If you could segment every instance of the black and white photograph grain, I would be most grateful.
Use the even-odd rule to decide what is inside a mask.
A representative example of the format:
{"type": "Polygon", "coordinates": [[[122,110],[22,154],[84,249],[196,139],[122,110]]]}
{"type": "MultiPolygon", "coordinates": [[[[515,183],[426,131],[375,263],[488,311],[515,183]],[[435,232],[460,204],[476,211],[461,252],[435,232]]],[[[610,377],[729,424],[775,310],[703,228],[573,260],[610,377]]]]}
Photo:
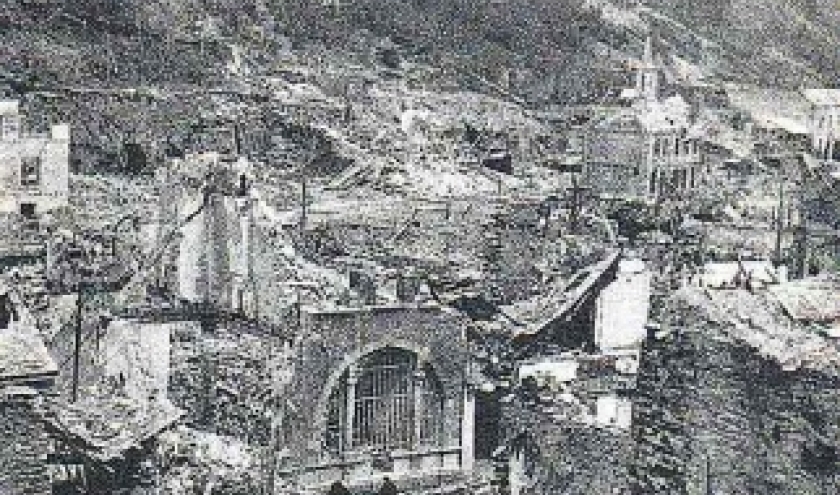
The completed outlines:
{"type": "Polygon", "coordinates": [[[840,0],[0,0],[0,495],[840,495],[840,0]]]}

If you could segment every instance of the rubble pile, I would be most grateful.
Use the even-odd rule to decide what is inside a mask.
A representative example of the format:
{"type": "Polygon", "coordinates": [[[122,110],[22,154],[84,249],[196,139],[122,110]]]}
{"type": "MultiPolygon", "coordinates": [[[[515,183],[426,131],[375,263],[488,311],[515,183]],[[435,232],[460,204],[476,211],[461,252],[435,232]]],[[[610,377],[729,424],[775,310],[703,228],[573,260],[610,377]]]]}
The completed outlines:
{"type": "Polygon", "coordinates": [[[603,428],[593,425],[588,425],[571,417],[575,415],[573,406],[567,409],[571,416],[564,417],[556,413],[548,415],[537,407],[514,403],[506,406],[505,416],[516,426],[511,431],[525,432],[527,464],[533,466],[522,494],[539,495],[551,493],[565,493],[579,495],[591,495],[607,493],[625,493],[629,487],[629,468],[632,455],[632,442],[629,432],[603,428]]]}
{"type": "Polygon", "coordinates": [[[52,493],[49,477],[42,459],[49,450],[51,442],[39,417],[39,409],[36,395],[32,390],[7,388],[0,383],[0,491],[24,495],[44,495],[52,493]]]}
{"type": "Polygon", "coordinates": [[[142,443],[170,427],[180,419],[182,411],[164,399],[143,402],[119,395],[84,394],[77,403],[56,402],[43,413],[50,426],[59,431],[62,438],[84,450],[91,458],[106,462],[122,458],[129,450],[141,448],[142,443]]]}
{"type": "Polygon", "coordinates": [[[186,423],[210,432],[240,438],[253,445],[266,445],[270,444],[271,424],[277,399],[274,395],[275,363],[283,363],[283,352],[278,343],[266,338],[245,333],[238,335],[233,331],[221,331],[216,335],[195,335],[173,344],[172,365],[169,393],[172,400],[187,411],[186,423]]]}
{"type": "Polygon", "coordinates": [[[203,493],[215,493],[227,495],[242,495],[259,493],[266,487],[265,474],[259,453],[235,437],[225,436],[181,426],[162,435],[159,440],[159,450],[163,459],[164,472],[160,483],[165,492],[174,495],[195,493],[198,489],[203,493]]]}

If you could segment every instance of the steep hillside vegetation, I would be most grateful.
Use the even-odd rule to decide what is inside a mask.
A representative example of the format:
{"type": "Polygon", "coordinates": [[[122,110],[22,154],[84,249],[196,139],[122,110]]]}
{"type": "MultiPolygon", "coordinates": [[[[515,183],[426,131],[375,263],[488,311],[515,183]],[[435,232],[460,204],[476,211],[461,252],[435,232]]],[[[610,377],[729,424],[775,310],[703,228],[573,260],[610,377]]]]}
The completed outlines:
{"type": "MultiPolygon", "coordinates": [[[[840,77],[840,58],[837,53],[840,42],[840,9],[836,0],[711,0],[675,2],[668,0],[648,0],[647,4],[652,13],[663,14],[685,26],[690,26],[692,31],[707,41],[707,55],[718,55],[722,57],[732,75],[739,80],[769,86],[834,85],[840,77]]],[[[654,25],[661,26],[667,40],[673,37],[673,24],[669,25],[660,18],[654,25]]]]}

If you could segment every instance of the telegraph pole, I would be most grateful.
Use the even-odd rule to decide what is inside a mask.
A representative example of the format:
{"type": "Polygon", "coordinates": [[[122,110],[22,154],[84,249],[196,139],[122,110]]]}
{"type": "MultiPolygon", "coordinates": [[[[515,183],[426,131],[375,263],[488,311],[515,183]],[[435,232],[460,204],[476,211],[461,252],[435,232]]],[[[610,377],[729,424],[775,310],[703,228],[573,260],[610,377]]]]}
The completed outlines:
{"type": "Polygon", "coordinates": [[[301,215],[299,225],[300,230],[301,242],[303,243],[305,235],[306,224],[307,218],[307,185],[306,170],[303,170],[301,174],[301,195],[300,199],[301,203],[301,215]]]}
{"type": "Polygon", "coordinates": [[[577,175],[573,173],[572,178],[572,186],[569,191],[571,192],[570,217],[570,229],[572,233],[577,233],[579,227],[581,212],[583,205],[583,197],[582,193],[588,189],[588,188],[580,186],[578,182],[577,175]]]}
{"type": "Polygon", "coordinates": [[[807,195],[807,177],[808,171],[805,165],[800,165],[799,171],[801,175],[799,195],[799,221],[795,232],[796,242],[796,277],[801,278],[805,277],[807,270],[807,242],[808,238],[807,225],[807,212],[805,207],[805,203],[807,195]]]}
{"type": "Polygon", "coordinates": [[[782,238],[784,226],[784,183],[781,174],[776,175],[779,179],[778,208],[776,223],[775,256],[775,262],[778,267],[782,264],[782,238]]]}
{"type": "Polygon", "coordinates": [[[74,348],[73,364],[72,395],[72,402],[77,402],[78,396],[79,371],[80,363],[81,342],[82,330],[83,300],[84,288],[80,277],[77,287],[76,316],[76,322],[74,348]]]}

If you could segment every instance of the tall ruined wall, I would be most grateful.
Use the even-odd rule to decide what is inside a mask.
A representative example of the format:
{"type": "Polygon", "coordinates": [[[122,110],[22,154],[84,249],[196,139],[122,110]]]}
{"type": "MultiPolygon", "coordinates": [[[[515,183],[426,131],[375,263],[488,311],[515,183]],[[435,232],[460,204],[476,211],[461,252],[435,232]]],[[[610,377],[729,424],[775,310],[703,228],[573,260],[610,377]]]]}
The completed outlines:
{"type": "Polygon", "coordinates": [[[727,338],[717,328],[706,328],[701,331],[671,331],[649,336],[643,348],[634,418],[635,459],[633,463],[634,493],[643,494],[767,493],[786,494],[835,493],[840,487],[838,459],[840,412],[836,377],[819,371],[800,369],[785,371],[778,362],[761,355],[746,344],[727,338]]]}

